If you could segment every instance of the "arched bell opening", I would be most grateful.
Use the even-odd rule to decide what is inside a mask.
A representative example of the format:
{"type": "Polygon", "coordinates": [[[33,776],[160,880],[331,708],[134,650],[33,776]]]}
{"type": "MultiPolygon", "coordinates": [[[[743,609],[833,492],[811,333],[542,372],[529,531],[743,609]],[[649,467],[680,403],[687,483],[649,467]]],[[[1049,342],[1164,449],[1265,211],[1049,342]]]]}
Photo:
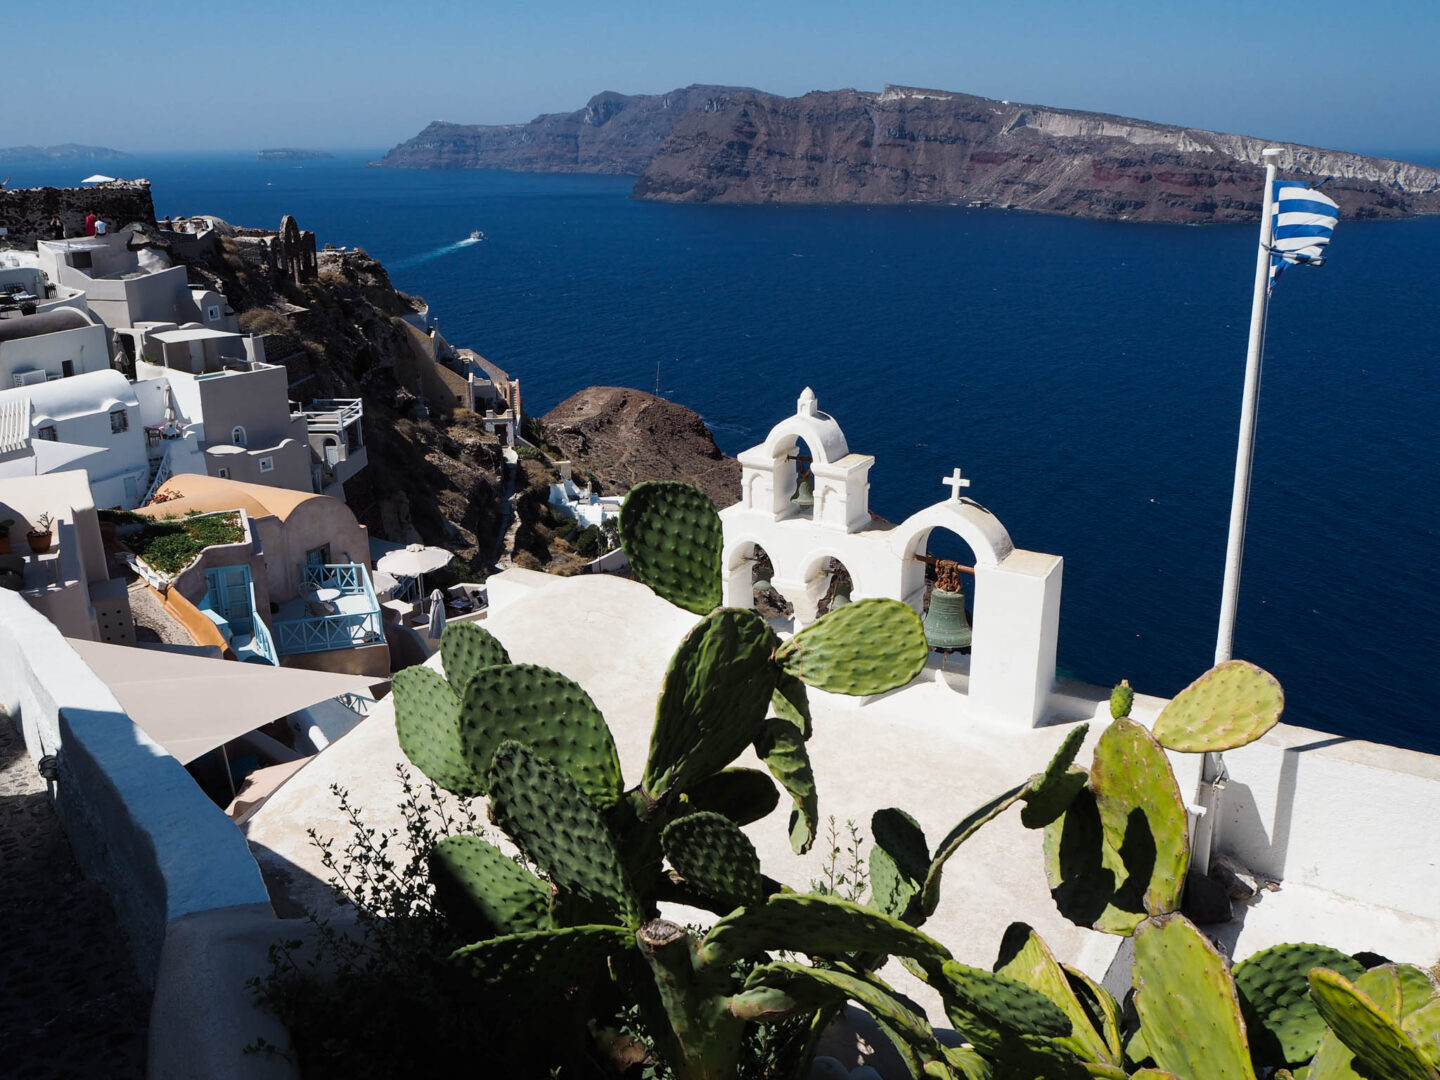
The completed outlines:
{"type": "Polygon", "coordinates": [[[742,541],[730,548],[725,563],[725,606],[754,608],[769,620],[793,620],[793,605],[774,586],[775,571],[772,560],[763,547],[752,541],[742,541]]]}
{"type": "Polygon", "coordinates": [[[786,510],[785,516],[814,518],[816,495],[816,484],[812,466],[816,458],[807,442],[798,436],[788,436],[775,449],[774,475],[775,491],[784,500],[781,504],[786,510]]]}
{"type": "Polygon", "coordinates": [[[958,534],[943,528],[935,528],[919,538],[916,552],[911,557],[923,565],[924,585],[920,608],[925,625],[926,639],[932,651],[946,657],[953,655],[969,656],[978,628],[975,623],[976,598],[975,556],[973,550],[958,534]]]}
{"type": "Polygon", "coordinates": [[[839,558],[827,556],[812,566],[807,582],[807,591],[818,596],[816,615],[817,618],[852,602],[854,587],[853,580],[849,570],[839,558]]]}

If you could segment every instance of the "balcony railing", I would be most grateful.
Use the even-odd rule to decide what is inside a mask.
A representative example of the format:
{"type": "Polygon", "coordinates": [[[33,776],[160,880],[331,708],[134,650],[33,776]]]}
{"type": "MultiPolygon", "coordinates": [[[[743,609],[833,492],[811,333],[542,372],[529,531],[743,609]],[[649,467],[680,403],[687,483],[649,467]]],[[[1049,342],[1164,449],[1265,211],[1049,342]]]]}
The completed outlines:
{"type": "Polygon", "coordinates": [[[339,433],[346,427],[359,422],[363,415],[363,399],[316,399],[300,410],[309,422],[309,431],[339,433]]]}
{"type": "Polygon", "coordinates": [[[384,636],[379,604],[364,565],[351,563],[308,566],[302,568],[302,592],[306,585],[318,590],[336,590],[339,596],[332,604],[337,610],[330,614],[313,614],[299,618],[276,620],[273,625],[275,646],[280,655],[333,650],[383,642],[384,636]]]}

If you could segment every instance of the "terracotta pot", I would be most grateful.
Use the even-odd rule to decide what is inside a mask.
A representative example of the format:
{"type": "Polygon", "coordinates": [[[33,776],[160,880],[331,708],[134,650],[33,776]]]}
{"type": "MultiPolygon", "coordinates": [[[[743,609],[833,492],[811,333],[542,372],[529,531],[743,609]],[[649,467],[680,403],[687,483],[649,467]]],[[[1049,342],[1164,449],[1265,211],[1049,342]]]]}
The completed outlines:
{"type": "Polygon", "coordinates": [[[27,541],[32,553],[41,554],[47,553],[50,549],[54,533],[50,530],[41,533],[30,529],[27,533],[27,541]]]}

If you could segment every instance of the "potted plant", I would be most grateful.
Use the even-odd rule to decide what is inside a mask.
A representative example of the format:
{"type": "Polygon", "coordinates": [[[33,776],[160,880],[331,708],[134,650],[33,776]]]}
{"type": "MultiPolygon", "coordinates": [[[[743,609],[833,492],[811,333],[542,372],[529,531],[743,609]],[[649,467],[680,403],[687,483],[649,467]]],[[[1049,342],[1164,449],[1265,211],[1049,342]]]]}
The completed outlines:
{"type": "Polygon", "coordinates": [[[10,527],[15,524],[14,519],[7,518],[5,519],[0,519],[0,554],[10,554],[10,540],[9,535],[10,527]]]}
{"type": "Polygon", "coordinates": [[[32,552],[38,554],[49,552],[53,537],[52,527],[54,519],[51,514],[41,514],[37,519],[34,526],[27,533],[27,542],[32,552]]]}

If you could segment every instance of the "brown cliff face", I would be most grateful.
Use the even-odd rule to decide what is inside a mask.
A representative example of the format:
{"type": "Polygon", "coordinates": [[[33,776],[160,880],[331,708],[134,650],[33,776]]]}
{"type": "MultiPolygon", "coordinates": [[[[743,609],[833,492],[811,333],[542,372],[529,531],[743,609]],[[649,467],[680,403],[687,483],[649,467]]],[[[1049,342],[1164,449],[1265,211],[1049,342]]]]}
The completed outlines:
{"type": "Polygon", "coordinates": [[[1270,144],[1284,147],[1283,176],[1332,176],[1326,188],[1348,218],[1388,218],[1440,211],[1440,171],[1395,161],[1103,115],[1005,102],[962,94],[888,87],[880,94],[843,89],[788,99],[760,93],[735,94],[708,111],[688,113],[675,125],[635,187],[636,196],[667,201],[755,203],[970,203],[1102,219],[1179,222],[1255,221],[1260,206],[1261,150],[1270,144]]]}
{"type": "Polygon", "coordinates": [[[577,472],[591,472],[599,478],[606,494],[625,491],[644,480],[678,480],[694,484],[706,492],[718,508],[734,504],[740,497],[740,466],[737,460],[722,454],[700,416],[686,407],[638,390],[613,387],[591,387],[567,398],[542,418],[543,441],[573,462],[577,472]]]}
{"type": "Polygon", "coordinates": [[[702,112],[720,107],[734,94],[755,92],[734,88],[696,85],[658,95],[624,95],[608,91],[594,96],[584,108],[571,113],[544,114],[525,124],[497,125],[465,125],[437,121],[372,164],[389,167],[450,169],[495,169],[543,172],[569,172],[635,175],[642,173],[677,120],[689,111],[702,112]]]}

